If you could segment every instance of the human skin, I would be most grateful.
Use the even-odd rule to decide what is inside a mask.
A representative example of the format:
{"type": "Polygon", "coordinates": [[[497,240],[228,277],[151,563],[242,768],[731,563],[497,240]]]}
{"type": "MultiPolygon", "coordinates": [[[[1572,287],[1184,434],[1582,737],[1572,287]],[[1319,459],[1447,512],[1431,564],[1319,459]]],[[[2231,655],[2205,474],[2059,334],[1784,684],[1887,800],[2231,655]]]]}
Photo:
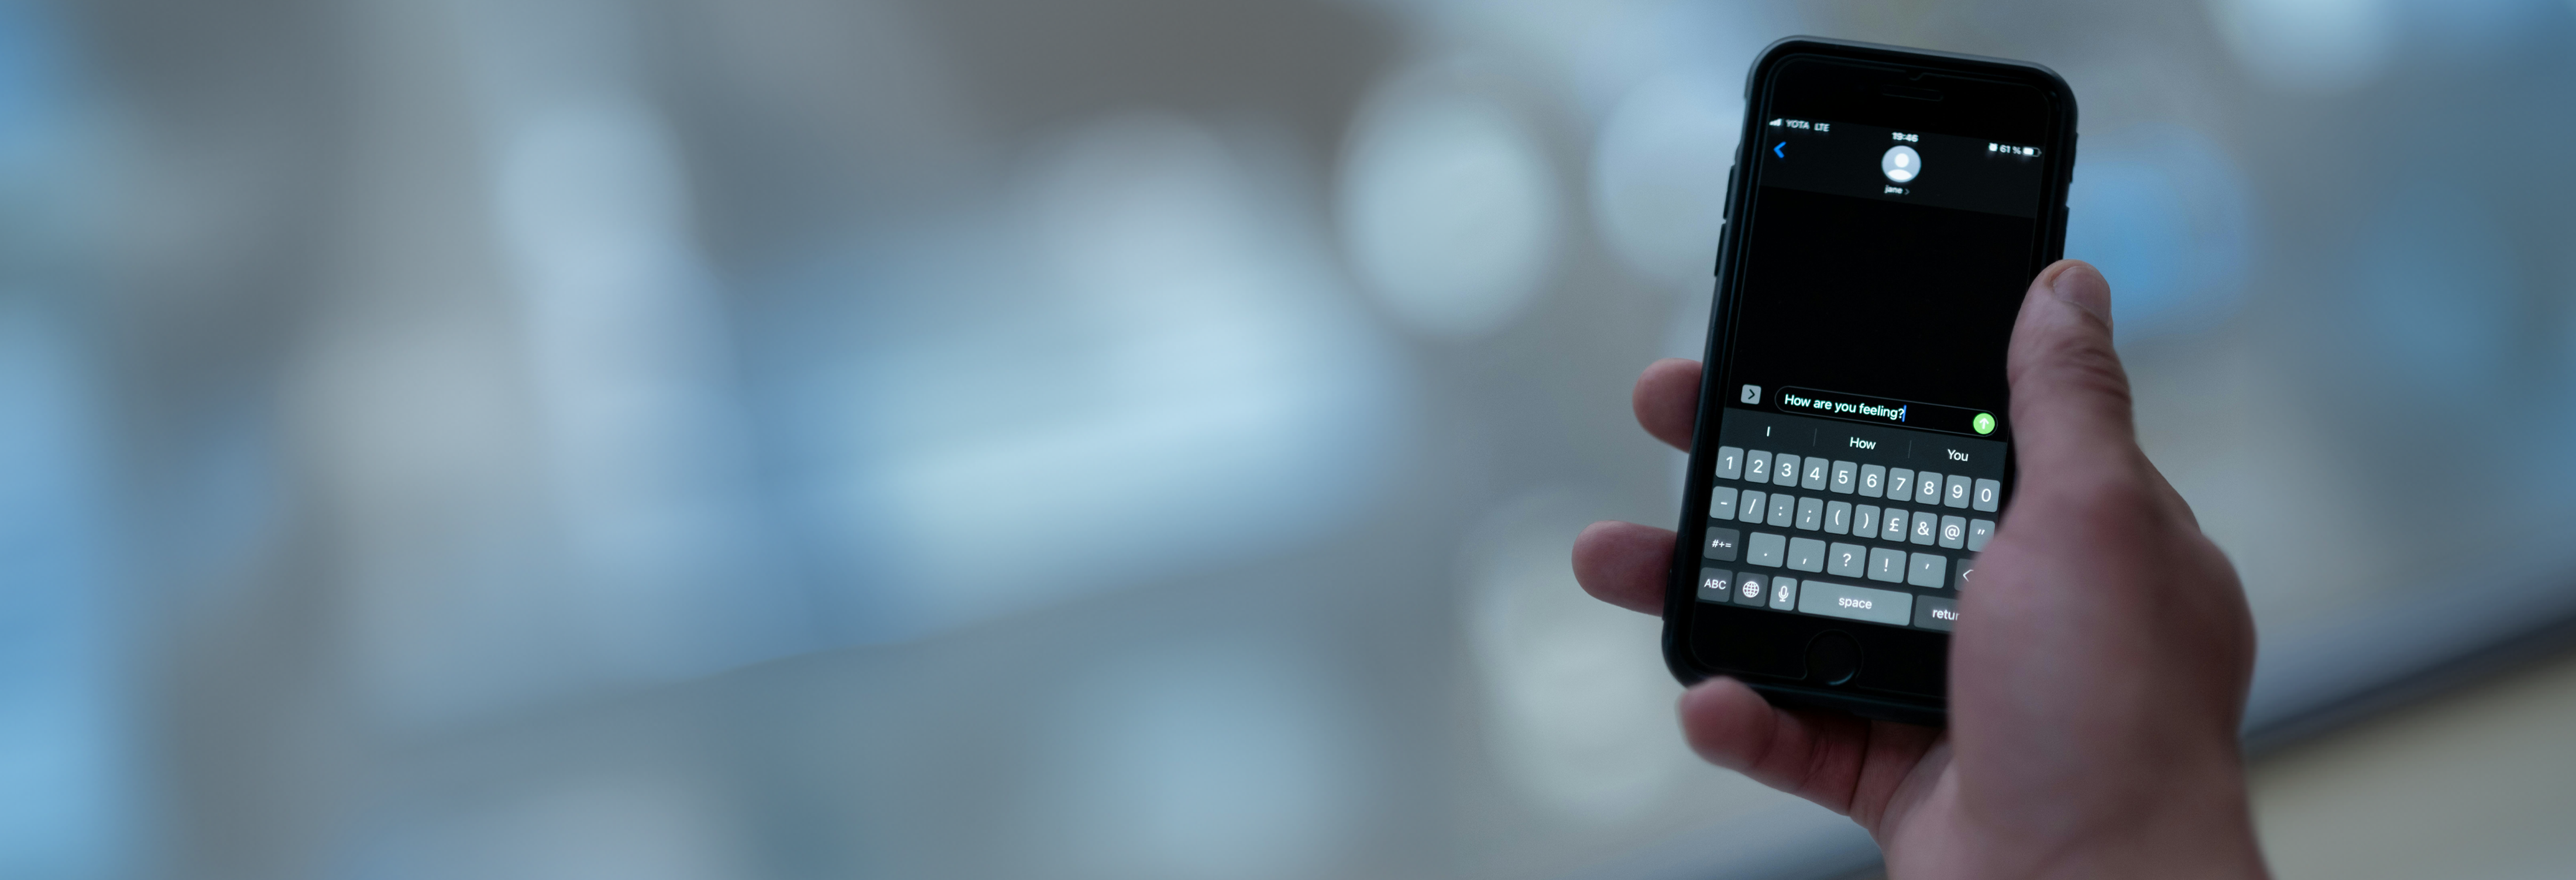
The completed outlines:
{"type": "MultiPolygon", "coordinates": [[[[1948,730],[1772,706],[1739,680],[1713,677],[1685,692],[1678,709],[1687,740],[1703,758],[1849,816],[1874,835],[1893,878],[2266,877],[2252,829],[2237,733],[2255,656],[2255,636],[2238,579],[2228,559],[2201,533],[2189,508],[2136,445],[2127,380],[2112,344],[2109,285],[2092,266],[2061,260],[2034,280],[2017,319],[2007,365],[2019,479],[2013,503],[1979,561],[1979,584],[1960,596],[1961,618],[1951,640],[1948,730]]],[[[1583,531],[1573,551],[1577,579],[1590,594],[1634,611],[1660,614],[1676,537],[1667,529],[1605,521],[1583,531]]],[[[1650,365],[1635,387],[1635,412],[1648,433],[1681,449],[1689,446],[1700,386],[1701,364],[1676,358],[1650,365]]]]}

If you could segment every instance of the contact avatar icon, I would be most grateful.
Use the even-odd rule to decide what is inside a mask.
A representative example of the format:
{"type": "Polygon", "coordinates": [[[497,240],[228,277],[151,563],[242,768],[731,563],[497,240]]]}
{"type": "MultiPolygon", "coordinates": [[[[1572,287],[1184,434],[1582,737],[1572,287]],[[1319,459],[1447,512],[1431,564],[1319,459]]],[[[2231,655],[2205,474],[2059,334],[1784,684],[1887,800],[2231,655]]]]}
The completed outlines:
{"type": "Polygon", "coordinates": [[[1906,183],[1920,175],[1922,161],[1918,152],[1910,146],[1898,145],[1885,152],[1882,157],[1881,168],[1884,175],[1890,180],[1897,183],[1906,183]]]}

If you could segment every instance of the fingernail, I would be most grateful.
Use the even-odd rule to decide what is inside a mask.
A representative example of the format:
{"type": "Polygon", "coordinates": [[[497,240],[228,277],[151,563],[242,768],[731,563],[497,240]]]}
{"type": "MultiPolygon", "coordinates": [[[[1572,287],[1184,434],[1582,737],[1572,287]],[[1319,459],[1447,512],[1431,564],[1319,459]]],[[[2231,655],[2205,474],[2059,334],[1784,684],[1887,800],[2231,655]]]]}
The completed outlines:
{"type": "Polygon", "coordinates": [[[2064,300],[2093,314],[2107,324],[2111,322],[2110,291],[2107,282],[2100,273],[2088,264],[2077,262],[2060,271],[2051,282],[2051,290],[2064,300]]]}

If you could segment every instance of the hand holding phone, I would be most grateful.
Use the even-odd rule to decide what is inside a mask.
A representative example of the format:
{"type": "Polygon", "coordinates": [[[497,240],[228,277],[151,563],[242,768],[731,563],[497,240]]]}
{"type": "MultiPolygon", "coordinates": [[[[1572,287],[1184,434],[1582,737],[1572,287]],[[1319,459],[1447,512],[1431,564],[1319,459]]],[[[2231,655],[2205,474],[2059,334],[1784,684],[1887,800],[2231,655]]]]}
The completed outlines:
{"type": "MultiPolygon", "coordinates": [[[[2136,443],[2128,407],[2128,381],[2110,341],[2110,287],[2088,264],[2058,261],[2030,286],[2012,335],[2009,371],[2023,488],[1984,556],[1985,582],[1960,597],[1964,617],[1953,634],[1948,731],[1812,708],[1778,708],[1738,679],[1704,679],[1682,698],[1682,730],[1705,759],[1852,817],[1879,840],[1893,877],[2263,877],[2236,739],[2254,659],[2254,631],[2235,572],[2136,443]]],[[[1574,544],[1574,574],[1595,597],[1640,612],[1661,612],[1674,534],[1630,522],[1599,522],[1574,544]]],[[[1665,443],[1687,446],[1700,384],[1698,362],[1664,359],[1637,382],[1637,420],[1665,443]]]]}
{"type": "Polygon", "coordinates": [[[2088,265],[2059,261],[2074,143],[2074,99],[2053,72],[2028,64],[1796,37],[1768,48],[1749,76],[1744,143],[1732,178],[1706,365],[1662,361],[1639,381],[1636,410],[1650,433],[1692,453],[1681,531],[1598,523],[1577,541],[1576,575],[1592,594],[1663,618],[1666,663],[1690,689],[1681,709],[1690,743],[1708,759],[1851,816],[1878,837],[1893,876],[2261,876],[2235,738],[2253,662],[2253,629],[2233,570],[2134,442],[2126,381],[2111,341],[2108,284],[2088,265]]]}
{"type": "MultiPolygon", "coordinates": [[[[1850,816],[1878,839],[1893,877],[2167,876],[2258,877],[2265,873],[2251,827],[2236,736],[2254,656],[2254,633],[2232,566],[2198,530],[2190,512],[2135,444],[2126,381],[2110,339],[2108,285],[2088,266],[2066,261],[2044,271],[2023,299],[2009,349],[2010,399],[2021,473],[2020,493],[1982,559],[1985,581],[1960,597],[1964,614],[1951,639],[1948,730],[1863,718],[1833,710],[1777,707],[1735,677],[1713,677],[1691,688],[1679,707],[1687,739],[1706,759],[1850,816]]],[[[1674,533],[1630,523],[1600,523],[1577,539],[1574,570],[1588,592],[1644,614],[1663,612],[1674,533]]],[[[1674,360],[1653,365],[1637,385],[1636,410],[1648,432],[1680,448],[1688,445],[1701,381],[1697,363],[1674,360]]]]}

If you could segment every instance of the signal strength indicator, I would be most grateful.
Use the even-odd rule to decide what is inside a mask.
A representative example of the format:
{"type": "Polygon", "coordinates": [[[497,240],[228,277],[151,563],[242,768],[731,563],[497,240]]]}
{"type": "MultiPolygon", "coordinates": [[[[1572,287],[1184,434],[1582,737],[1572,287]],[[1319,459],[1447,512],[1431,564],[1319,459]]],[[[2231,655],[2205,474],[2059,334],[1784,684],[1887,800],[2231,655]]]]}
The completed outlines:
{"type": "Polygon", "coordinates": [[[1783,125],[1783,120],[1779,118],[1775,118],[1768,123],[1769,126],[1776,127],[1783,125]]]}

